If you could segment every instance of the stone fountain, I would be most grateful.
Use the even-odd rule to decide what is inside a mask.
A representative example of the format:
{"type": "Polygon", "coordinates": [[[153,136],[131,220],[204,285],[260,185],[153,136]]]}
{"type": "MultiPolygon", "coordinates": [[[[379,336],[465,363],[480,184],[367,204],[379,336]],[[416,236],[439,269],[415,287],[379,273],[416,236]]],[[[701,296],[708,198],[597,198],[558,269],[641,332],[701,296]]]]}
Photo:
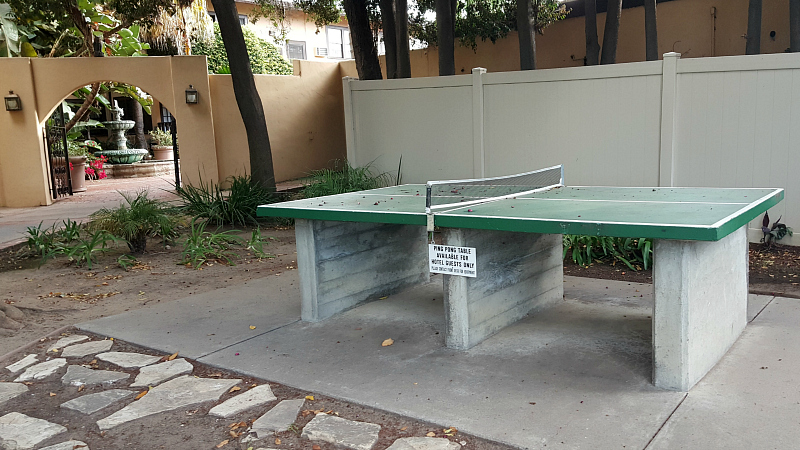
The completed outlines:
{"type": "Polygon", "coordinates": [[[101,122],[110,133],[107,145],[114,148],[95,152],[94,156],[105,156],[110,164],[128,164],[141,161],[144,156],[149,153],[147,149],[127,149],[126,131],[134,127],[136,122],[129,120],[120,120],[123,115],[123,111],[115,101],[115,106],[111,109],[112,121],[101,122]]]}

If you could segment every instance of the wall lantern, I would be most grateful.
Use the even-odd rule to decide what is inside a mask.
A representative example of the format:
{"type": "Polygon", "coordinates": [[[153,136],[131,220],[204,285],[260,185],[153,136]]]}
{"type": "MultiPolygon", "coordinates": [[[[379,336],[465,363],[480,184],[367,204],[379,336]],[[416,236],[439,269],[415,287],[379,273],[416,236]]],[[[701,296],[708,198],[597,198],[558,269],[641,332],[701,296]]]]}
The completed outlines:
{"type": "Polygon", "coordinates": [[[187,104],[197,104],[198,102],[198,91],[192,87],[194,85],[190,85],[188,89],[186,89],[185,94],[185,99],[187,104]]]}
{"type": "Polygon", "coordinates": [[[4,97],[5,105],[5,109],[8,111],[17,111],[22,110],[21,100],[19,96],[13,93],[13,91],[9,91],[9,94],[4,97]]]}

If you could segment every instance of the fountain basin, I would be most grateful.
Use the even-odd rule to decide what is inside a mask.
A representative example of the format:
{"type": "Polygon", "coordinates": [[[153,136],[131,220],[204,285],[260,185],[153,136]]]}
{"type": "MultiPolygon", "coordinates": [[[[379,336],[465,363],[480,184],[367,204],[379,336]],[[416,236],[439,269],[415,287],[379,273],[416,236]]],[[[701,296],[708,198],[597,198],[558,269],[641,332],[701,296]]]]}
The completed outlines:
{"type": "Polygon", "coordinates": [[[128,164],[141,161],[143,157],[149,153],[146,149],[124,149],[120,150],[104,150],[93,153],[96,157],[105,156],[110,164],[128,164]]]}

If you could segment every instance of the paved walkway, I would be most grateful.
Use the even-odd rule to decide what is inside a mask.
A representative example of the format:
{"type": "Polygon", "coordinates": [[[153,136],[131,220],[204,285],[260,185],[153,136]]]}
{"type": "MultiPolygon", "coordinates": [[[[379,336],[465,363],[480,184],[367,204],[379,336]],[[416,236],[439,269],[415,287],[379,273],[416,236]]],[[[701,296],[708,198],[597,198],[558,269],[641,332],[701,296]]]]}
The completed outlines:
{"type": "Polygon", "coordinates": [[[300,322],[300,294],[296,270],[249,283],[81,324],[80,328],[170,353],[176,352],[217,367],[452,427],[477,436],[523,448],[539,447],[664,449],[673,448],[793,448],[800,439],[800,348],[791,343],[800,341],[800,300],[750,295],[749,326],[721,362],[689,393],[659,390],[651,384],[652,364],[651,335],[652,285],[565,277],[565,302],[507,328],[468,351],[454,351],[444,347],[444,314],[441,279],[356,308],[319,323],[300,322]],[[388,337],[395,341],[390,347],[380,346],[388,337]]]}

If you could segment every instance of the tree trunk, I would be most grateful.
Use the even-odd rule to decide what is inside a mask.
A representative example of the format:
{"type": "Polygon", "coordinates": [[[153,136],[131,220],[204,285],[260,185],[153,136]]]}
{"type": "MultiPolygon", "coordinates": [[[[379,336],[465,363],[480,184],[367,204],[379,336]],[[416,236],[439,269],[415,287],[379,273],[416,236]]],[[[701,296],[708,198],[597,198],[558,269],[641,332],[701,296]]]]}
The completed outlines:
{"type": "Polygon", "coordinates": [[[596,0],[584,0],[585,10],[585,24],[586,46],[586,65],[599,65],[599,60],[600,46],[598,40],[596,6],[596,0]]]}
{"type": "Polygon", "coordinates": [[[657,28],[656,0],[644,0],[645,22],[646,54],[646,61],[654,61],[659,59],[657,28]]]}
{"type": "Polygon", "coordinates": [[[789,0],[790,14],[790,52],[800,52],[800,0],[789,0]]]}
{"type": "Polygon", "coordinates": [[[395,19],[397,42],[397,66],[398,78],[411,78],[411,71],[409,47],[408,18],[408,7],[407,0],[395,0],[395,19]]]}
{"type": "Polygon", "coordinates": [[[748,17],[748,25],[746,39],[746,54],[751,55],[760,54],[761,21],[762,15],[762,0],[749,0],[748,17]]]}
{"type": "Polygon", "coordinates": [[[382,74],[375,44],[372,35],[366,1],[364,0],[344,0],[343,2],[346,16],[349,24],[354,57],[358,74],[360,80],[378,79],[382,79],[382,74]]]}
{"type": "Polygon", "coordinates": [[[604,35],[601,59],[600,64],[614,64],[616,60],[617,47],[621,14],[622,0],[609,0],[608,5],[604,30],[604,35]]]}
{"type": "Polygon", "coordinates": [[[69,132],[81,119],[87,112],[97,95],[101,86],[101,82],[96,82],[91,85],[91,90],[89,95],[85,98],[83,103],[73,117],[65,126],[65,132],[69,132]]]}
{"type": "Polygon", "coordinates": [[[439,76],[455,75],[454,50],[454,17],[451,0],[436,0],[436,12],[439,72],[439,76]]]}
{"type": "Polygon", "coordinates": [[[148,149],[147,142],[145,137],[144,128],[144,119],[143,108],[141,104],[133,98],[133,107],[135,126],[134,125],[135,137],[135,148],[144,149],[148,149]]]}
{"type": "Polygon", "coordinates": [[[228,58],[234,92],[238,107],[245,126],[248,141],[252,180],[271,191],[275,191],[275,180],[271,150],[266,122],[260,97],[256,88],[243,35],[234,0],[212,0],[212,4],[215,11],[228,58]]]}
{"type": "Polygon", "coordinates": [[[394,0],[380,0],[380,7],[383,26],[383,34],[385,50],[385,58],[387,79],[392,79],[397,78],[398,73],[397,68],[397,38],[395,25],[394,0]]]}
{"type": "Polygon", "coordinates": [[[520,70],[536,70],[535,30],[531,22],[531,0],[517,0],[516,18],[518,34],[520,58],[520,70]]]}

